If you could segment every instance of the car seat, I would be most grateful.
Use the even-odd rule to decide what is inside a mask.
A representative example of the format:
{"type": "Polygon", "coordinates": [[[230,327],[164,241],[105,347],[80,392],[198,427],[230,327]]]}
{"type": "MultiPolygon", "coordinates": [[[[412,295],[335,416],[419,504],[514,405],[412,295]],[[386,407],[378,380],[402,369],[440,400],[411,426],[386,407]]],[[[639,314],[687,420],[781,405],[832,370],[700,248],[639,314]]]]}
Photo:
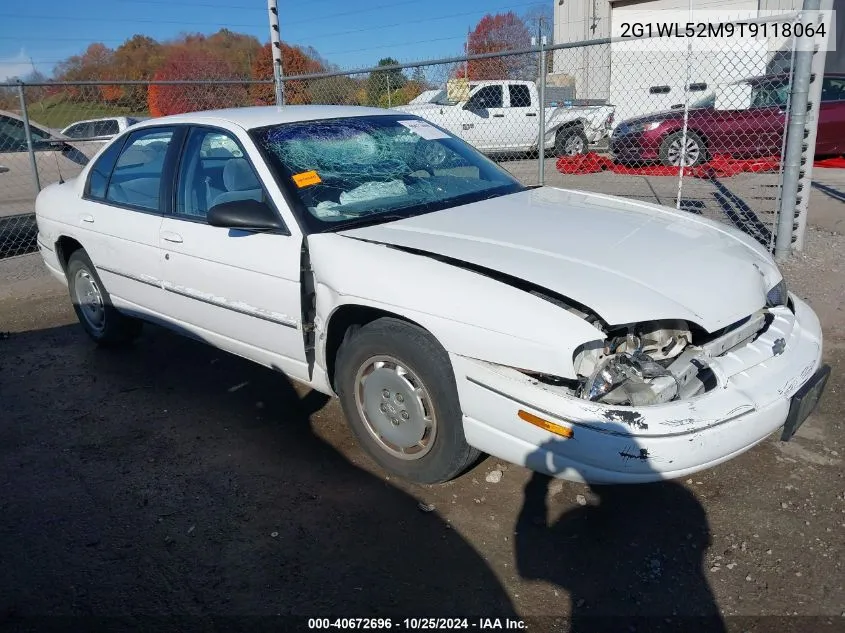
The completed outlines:
{"type": "Polygon", "coordinates": [[[254,200],[259,202],[263,201],[263,191],[260,183],[251,166],[245,158],[235,158],[227,162],[223,170],[223,181],[226,191],[218,195],[214,198],[212,206],[228,202],[244,200],[254,200]]]}

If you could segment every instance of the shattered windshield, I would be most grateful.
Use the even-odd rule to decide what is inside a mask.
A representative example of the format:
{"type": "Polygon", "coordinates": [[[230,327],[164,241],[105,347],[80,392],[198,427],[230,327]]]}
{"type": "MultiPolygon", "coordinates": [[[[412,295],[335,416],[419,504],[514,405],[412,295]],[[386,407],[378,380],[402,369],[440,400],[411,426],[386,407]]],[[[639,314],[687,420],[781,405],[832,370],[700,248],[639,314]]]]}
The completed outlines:
{"type": "Polygon", "coordinates": [[[306,222],[312,230],[333,230],[361,224],[392,220],[519,191],[523,188],[513,177],[465,143],[423,120],[406,116],[373,116],[290,123],[252,131],[254,137],[282,185],[297,195],[307,213],[306,222]]]}

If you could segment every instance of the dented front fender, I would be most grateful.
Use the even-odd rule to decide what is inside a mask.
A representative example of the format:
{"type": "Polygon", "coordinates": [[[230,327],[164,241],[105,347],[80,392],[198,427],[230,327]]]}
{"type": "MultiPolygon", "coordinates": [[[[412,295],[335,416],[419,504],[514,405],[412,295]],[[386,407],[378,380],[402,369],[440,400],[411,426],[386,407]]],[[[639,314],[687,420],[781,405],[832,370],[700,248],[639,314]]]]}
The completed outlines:
{"type": "MultiPolygon", "coordinates": [[[[544,299],[476,272],[455,267],[428,257],[331,233],[308,236],[308,246],[316,296],[315,324],[325,332],[334,313],[343,305],[360,305],[396,314],[416,323],[433,334],[448,352],[467,357],[572,379],[576,377],[572,361],[574,352],[581,345],[604,337],[602,332],[579,317],[544,299]]],[[[317,363],[325,369],[326,360],[318,345],[317,363]]]]}

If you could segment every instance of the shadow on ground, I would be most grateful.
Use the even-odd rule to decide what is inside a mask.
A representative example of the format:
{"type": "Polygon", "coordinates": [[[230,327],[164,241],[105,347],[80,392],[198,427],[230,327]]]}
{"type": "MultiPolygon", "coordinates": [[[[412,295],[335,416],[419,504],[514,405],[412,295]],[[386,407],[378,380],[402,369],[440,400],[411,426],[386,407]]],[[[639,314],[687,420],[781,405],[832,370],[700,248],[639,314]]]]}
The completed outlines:
{"type": "MultiPolygon", "coordinates": [[[[635,630],[651,631],[694,631],[720,633],[726,630],[703,568],[706,550],[712,544],[706,512],[694,495],[683,486],[672,481],[638,485],[590,485],[591,499],[583,498],[584,503],[550,520],[547,502],[551,478],[534,472],[525,488],[523,505],[517,521],[516,557],[518,571],[523,578],[554,583],[571,595],[571,632],[576,633],[598,633],[635,630]]],[[[539,465],[549,457],[538,451],[528,457],[528,463],[539,465]]],[[[544,448],[552,451],[558,443],[564,455],[567,440],[549,442],[544,448]]],[[[628,429],[620,424],[606,430],[627,433],[628,429]]],[[[632,465],[637,460],[623,457],[632,465]]]]}
{"type": "Polygon", "coordinates": [[[0,428],[0,464],[4,474],[0,555],[5,568],[17,571],[0,579],[0,617],[52,614],[259,614],[392,616],[513,613],[509,599],[480,556],[434,512],[422,513],[413,497],[351,463],[313,431],[309,419],[328,399],[314,391],[301,398],[283,376],[150,326],[135,349],[118,352],[94,349],[75,326],[13,335],[2,343],[2,399],[7,423],[0,428]]]}
{"type": "MultiPolygon", "coordinates": [[[[349,438],[327,442],[326,398],[312,391],[301,397],[282,375],[154,327],[147,327],[139,343],[125,351],[99,350],[74,325],[18,334],[0,342],[0,395],[4,422],[0,427],[0,468],[3,490],[0,500],[0,560],[7,571],[0,578],[0,627],[24,624],[31,615],[123,615],[126,629],[144,628],[148,616],[180,615],[213,629],[212,616],[453,616],[514,617],[510,596],[482,556],[435,512],[421,512],[415,498],[346,458],[349,438]]],[[[713,615],[717,609],[700,569],[708,538],[706,514],[694,497],[678,485],[593,488],[601,504],[575,508],[550,525],[545,520],[546,477],[532,477],[516,531],[518,571],[525,579],[551,582],[571,593],[575,624],[580,616],[713,615]]],[[[541,615],[569,616],[568,600],[562,594],[559,604],[546,605],[541,615]]],[[[169,630],[161,620],[151,630],[169,630]]]]}

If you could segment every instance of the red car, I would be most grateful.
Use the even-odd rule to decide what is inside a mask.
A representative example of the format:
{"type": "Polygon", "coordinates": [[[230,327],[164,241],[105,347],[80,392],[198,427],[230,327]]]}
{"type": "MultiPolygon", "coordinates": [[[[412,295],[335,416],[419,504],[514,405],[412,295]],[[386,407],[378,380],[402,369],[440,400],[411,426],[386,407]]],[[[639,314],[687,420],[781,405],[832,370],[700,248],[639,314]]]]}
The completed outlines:
{"type": "MultiPolygon", "coordinates": [[[[785,124],[785,110],[789,94],[789,75],[771,75],[743,80],[732,85],[750,87],[750,105],[742,109],[716,109],[716,93],[711,94],[692,104],[688,117],[685,165],[698,165],[717,155],[730,155],[736,157],[749,157],[777,155],[781,154],[785,124]]],[[[679,166],[682,160],[683,128],[684,115],[682,106],[671,110],[625,120],[616,127],[610,139],[610,150],[615,161],[625,163],[647,163],[658,161],[666,165],[679,166]]],[[[816,156],[845,155],[845,74],[828,74],[823,77],[822,95],[816,144],[816,156]]]]}

